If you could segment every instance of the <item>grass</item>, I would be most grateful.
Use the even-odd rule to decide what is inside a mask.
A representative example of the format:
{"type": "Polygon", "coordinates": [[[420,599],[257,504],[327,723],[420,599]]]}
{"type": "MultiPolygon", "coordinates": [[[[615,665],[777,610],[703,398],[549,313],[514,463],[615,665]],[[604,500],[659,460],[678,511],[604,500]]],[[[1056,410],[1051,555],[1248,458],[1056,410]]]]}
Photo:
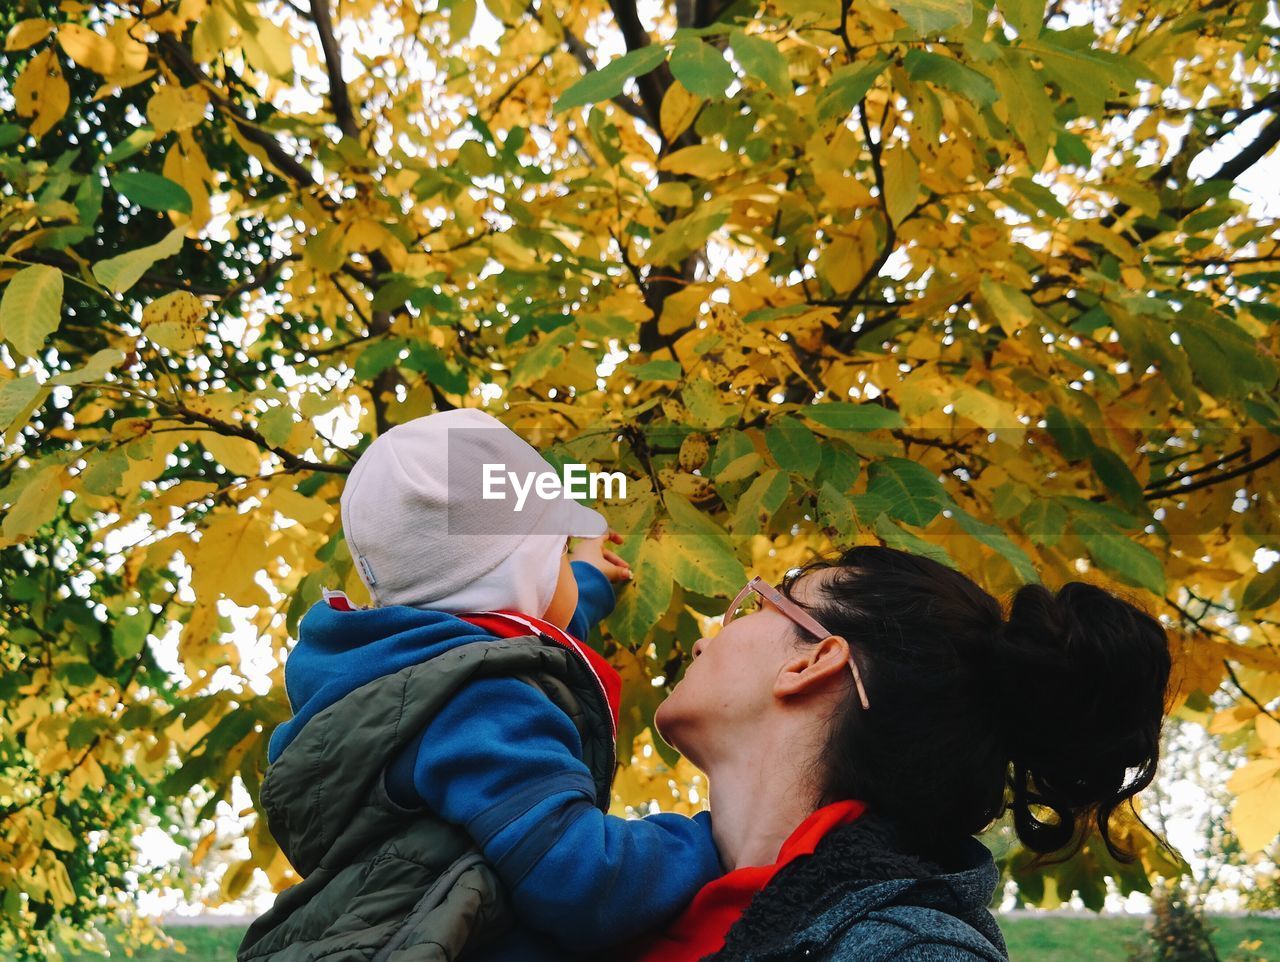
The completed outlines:
{"type": "MultiPolygon", "coordinates": [[[[1128,955],[1128,943],[1141,940],[1144,918],[1105,917],[1085,918],[1064,916],[1043,918],[999,918],[1013,962],[1024,959],[1040,962],[1078,962],[1085,960],[1124,962],[1128,955]]],[[[1253,962],[1280,962],[1280,918],[1258,916],[1210,918],[1215,929],[1211,937],[1221,959],[1246,958],[1253,962]],[[1259,940],[1261,945],[1251,952],[1239,952],[1240,942],[1259,940]]]]}
{"type": "MultiPolygon", "coordinates": [[[[1139,939],[1144,920],[1140,918],[1059,916],[1042,918],[1000,918],[1000,926],[1005,935],[1013,962],[1028,960],[1040,962],[1124,962],[1128,953],[1127,943],[1139,939]]],[[[1214,917],[1214,941],[1222,961],[1247,958],[1252,962],[1280,962],[1280,917],[1214,917]],[[1250,952],[1239,952],[1240,943],[1245,940],[1262,942],[1250,952]]],[[[170,929],[168,934],[185,945],[186,953],[171,949],[145,949],[132,957],[139,962],[232,962],[244,931],[236,926],[211,927],[183,926],[170,929]]],[[[92,962],[91,957],[82,956],[83,962],[92,962]]],[[[117,958],[125,957],[121,952],[112,954],[117,958]]]]}

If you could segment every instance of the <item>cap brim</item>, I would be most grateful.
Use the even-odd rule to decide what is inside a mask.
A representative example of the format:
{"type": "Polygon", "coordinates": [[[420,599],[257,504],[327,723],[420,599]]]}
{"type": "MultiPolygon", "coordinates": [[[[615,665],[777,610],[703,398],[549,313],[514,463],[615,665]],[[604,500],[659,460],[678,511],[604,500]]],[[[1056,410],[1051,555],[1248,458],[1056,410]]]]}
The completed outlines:
{"type": "Polygon", "coordinates": [[[575,537],[595,537],[605,535],[610,527],[607,519],[599,512],[579,502],[569,499],[556,501],[556,509],[559,515],[557,519],[565,534],[575,537]]]}

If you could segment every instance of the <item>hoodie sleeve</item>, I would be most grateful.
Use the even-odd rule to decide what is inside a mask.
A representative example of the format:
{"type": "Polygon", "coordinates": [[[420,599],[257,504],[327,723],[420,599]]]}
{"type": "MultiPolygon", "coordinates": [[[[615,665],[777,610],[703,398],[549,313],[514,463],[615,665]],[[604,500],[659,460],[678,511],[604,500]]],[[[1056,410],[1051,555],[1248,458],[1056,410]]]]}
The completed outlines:
{"type": "Polygon", "coordinates": [[[613,586],[605,574],[589,562],[572,560],[571,567],[578,585],[578,604],[566,630],[577,639],[584,641],[597,624],[611,613],[617,603],[613,586]]]}
{"type": "Polygon", "coordinates": [[[724,873],[711,833],[709,812],[690,817],[666,812],[634,820],[605,814],[594,804],[595,788],[576,730],[569,718],[536,687],[513,678],[478,679],[457,693],[427,727],[412,775],[416,790],[436,814],[467,829],[508,888],[517,915],[529,926],[549,934],[571,951],[595,951],[659,928],[676,916],[703,885],[724,873]]]}

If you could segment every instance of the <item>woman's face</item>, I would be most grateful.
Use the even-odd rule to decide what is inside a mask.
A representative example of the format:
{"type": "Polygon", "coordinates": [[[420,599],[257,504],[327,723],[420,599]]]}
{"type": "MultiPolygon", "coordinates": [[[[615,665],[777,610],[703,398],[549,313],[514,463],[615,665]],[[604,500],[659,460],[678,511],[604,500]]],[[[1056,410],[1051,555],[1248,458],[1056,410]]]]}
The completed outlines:
{"type": "MultiPolygon", "coordinates": [[[[758,611],[734,618],[714,636],[698,639],[692,650],[692,659],[679,683],[655,711],[654,724],[662,738],[704,770],[707,756],[721,747],[721,742],[738,742],[777,700],[773,687],[784,662],[795,655],[796,632],[803,630],[765,599],[760,599],[758,611]]],[[[827,572],[819,568],[800,577],[792,587],[791,597],[804,606],[827,572]]]]}

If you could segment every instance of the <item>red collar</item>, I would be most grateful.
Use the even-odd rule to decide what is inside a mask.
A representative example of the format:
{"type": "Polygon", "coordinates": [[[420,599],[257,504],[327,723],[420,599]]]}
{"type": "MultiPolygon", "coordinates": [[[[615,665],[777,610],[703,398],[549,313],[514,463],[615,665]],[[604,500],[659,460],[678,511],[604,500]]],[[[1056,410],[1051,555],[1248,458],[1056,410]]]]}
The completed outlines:
{"type": "Polygon", "coordinates": [[[754,897],[783,866],[800,857],[812,854],[820,840],[835,826],[854,821],[867,810],[866,803],[859,801],[840,801],[817,809],[800,824],[781,846],[777,861],[769,865],[743,867],[727,873],[703,886],[673,923],[660,933],[648,935],[626,947],[626,954],[618,956],[628,962],[694,962],[722,948],[728,931],[754,897]]]}

